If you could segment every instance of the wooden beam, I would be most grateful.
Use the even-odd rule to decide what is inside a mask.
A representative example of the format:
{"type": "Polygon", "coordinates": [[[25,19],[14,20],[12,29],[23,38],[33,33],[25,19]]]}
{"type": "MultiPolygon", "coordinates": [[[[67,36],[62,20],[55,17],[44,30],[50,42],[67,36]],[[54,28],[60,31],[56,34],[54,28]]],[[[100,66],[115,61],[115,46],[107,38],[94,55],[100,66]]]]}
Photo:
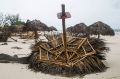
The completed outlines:
{"type": "Polygon", "coordinates": [[[60,52],[59,53],[55,59],[55,60],[64,52],[62,51],[60,52]]]}
{"type": "Polygon", "coordinates": [[[47,58],[49,61],[49,54],[47,50],[47,58]]]}
{"type": "Polygon", "coordinates": [[[87,38],[87,42],[90,46],[94,52],[96,52],[93,47],[88,40],[87,38]]]}
{"type": "Polygon", "coordinates": [[[88,38],[84,38],[83,40],[79,42],[79,45],[77,49],[78,49],[84,44],[87,39],[88,38]]]}
{"type": "Polygon", "coordinates": [[[86,56],[87,53],[84,47],[82,45],[82,48],[85,53],[86,56]]]}
{"type": "MultiPolygon", "coordinates": [[[[49,53],[55,56],[56,58],[57,56],[57,55],[51,51],[49,51],[49,50],[45,48],[40,45],[38,46],[43,49],[49,53]]],[[[61,57],[59,57],[59,58],[65,60],[61,57]]]]}
{"type": "Polygon", "coordinates": [[[41,60],[41,48],[39,46],[39,50],[40,58],[41,60]]]}

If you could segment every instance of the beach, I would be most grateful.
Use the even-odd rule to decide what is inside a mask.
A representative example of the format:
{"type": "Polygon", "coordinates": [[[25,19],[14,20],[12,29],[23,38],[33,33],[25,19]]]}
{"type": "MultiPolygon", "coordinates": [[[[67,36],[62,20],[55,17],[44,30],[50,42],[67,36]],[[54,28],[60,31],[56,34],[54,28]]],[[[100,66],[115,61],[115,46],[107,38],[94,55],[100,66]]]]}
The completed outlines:
{"type": "MultiPolygon", "coordinates": [[[[110,49],[110,50],[106,55],[106,61],[103,61],[106,63],[107,67],[109,67],[105,72],[97,73],[88,74],[82,77],[78,76],[72,77],[64,77],[52,75],[46,74],[39,72],[36,73],[32,71],[29,69],[28,68],[27,64],[10,63],[0,63],[0,79],[120,79],[120,68],[119,70],[120,64],[120,60],[119,62],[120,58],[120,33],[118,33],[114,36],[101,36],[102,40],[103,38],[106,43],[107,43],[107,47],[111,48],[110,49]]],[[[11,56],[17,55],[19,57],[23,57],[27,56],[31,53],[30,46],[33,44],[34,40],[27,39],[29,40],[23,39],[21,39],[15,38],[19,41],[17,42],[16,42],[10,39],[9,40],[7,43],[7,45],[1,45],[5,43],[1,42],[0,45],[0,54],[7,54],[11,56]]]]}

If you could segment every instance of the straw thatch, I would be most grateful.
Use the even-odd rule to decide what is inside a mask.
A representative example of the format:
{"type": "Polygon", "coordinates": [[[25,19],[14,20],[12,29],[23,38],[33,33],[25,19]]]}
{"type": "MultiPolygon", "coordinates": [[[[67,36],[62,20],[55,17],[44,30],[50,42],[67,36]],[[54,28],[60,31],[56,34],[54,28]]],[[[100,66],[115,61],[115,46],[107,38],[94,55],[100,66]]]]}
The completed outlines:
{"type": "Polygon", "coordinates": [[[49,27],[45,24],[43,23],[39,20],[31,20],[33,21],[27,20],[27,22],[26,22],[24,27],[23,28],[23,32],[24,32],[26,33],[22,36],[20,37],[23,39],[32,39],[33,38],[37,40],[39,37],[37,31],[49,31],[49,27]],[[27,35],[26,36],[26,34],[27,34],[27,35]]]}
{"type": "Polygon", "coordinates": [[[101,35],[107,35],[114,36],[115,34],[113,29],[108,25],[100,21],[97,22],[93,24],[88,27],[87,28],[87,32],[92,35],[98,35],[98,39],[100,36],[101,35]]]}
{"type": "Polygon", "coordinates": [[[101,60],[106,60],[106,56],[105,58],[107,51],[108,53],[109,49],[110,48],[106,47],[106,44],[103,39],[91,38],[89,39],[91,44],[96,51],[96,54],[93,54],[101,60]]]}
{"type": "Polygon", "coordinates": [[[54,26],[50,26],[49,29],[49,31],[57,31],[57,30],[54,26]]]}
{"type": "Polygon", "coordinates": [[[49,29],[47,25],[43,23],[39,20],[31,20],[33,21],[28,20],[27,21],[24,28],[23,27],[23,31],[32,31],[36,30],[43,31],[49,31],[49,29]]]}
{"type": "Polygon", "coordinates": [[[88,26],[84,23],[81,23],[77,24],[73,26],[67,28],[67,31],[75,34],[76,35],[82,35],[80,34],[85,35],[86,33],[86,28],[88,26]]]}
{"type": "MultiPolygon", "coordinates": [[[[40,42],[39,42],[32,46],[32,52],[28,59],[29,61],[29,68],[36,72],[40,71],[47,74],[58,75],[69,76],[82,75],[90,73],[98,72],[102,72],[103,71],[107,68],[102,61],[103,60],[105,60],[105,55],[107,50],[108,52],[108,48],[105,45],[104,41],[99,39],[93,38],[92,38],[88,40],[96,52],[96,53],[88,55],[90,56],[84,57],[83,54],[83,50],[81,48],[75,53],[80,54],[81,58],[82,57],[78,63],[72,66],[61,65],[61,64],[57,62],[62,61],[59,58],[59,57],[64,59],[65,58],[67,57],[65,56],[64,52],[60,52],[62,53],[60,57],[60,55],[58,51],[57,54],[55,53],[57,52],[54,52],[50,54],[47,55],[47,57],[48,55],[50,60],[47,62],[43,62],[45,61],[44,59],[46,58],[40,59],[42,56],[40,55],[45,55],[47,52],[45,52],[46,48],[50,48],[50,50],[48,51],[49,53],[51,52],[50,51],[55,50],[53,51],[58,50],[56,51],[60,50],[62,46],[62,44],[58,44],[58,46],[53,48],[52,50],[52,46],[55,45],[57,44],[53,44],[49,42],[44,43],[40,42]],[[57,55],[58,54],[59,55],[58,60],[54,61],[54,64],[52,61],[54,60],[54,56],[57,55]],[[44,46],[43,48],[39,48],[39,46],[44,46]],[[44,49],[42,50],[41,50],[41,54],[39,49],[44,49]],[[55,64],[56,63],[58,64],[55,64]]],[[[75,39],[74,37],[74,39],[70,41],[70,46],[71,44],[72,48],[69,48],[69,50],[75,50],[73,49],[78,50],[74,48],[74,45],[75,47],[77,43],[79,46],[78,42],[80,42],[79,39],[75,39]]],[[[82,47],[84,46],[84,52],[86,49],[86,53],[89,52],[93,51],[92,50],[87,43],[88,42],[85,42],[82,47]]],[[[78,55],[76,55],[72,57],[74,58],[72,59],[76,59],[77,58],[76,56],[78,55]]],[[[63,63],[65,63],[67,60],[65,62],[65,59],[63,63]]],[[[54,41],[53,43],[55,43],[54,41]]],[[[68,65],[70,65],[69,63],[68,65]]],[[[72,52],[71,53],[72,55],[72,52]]]]}

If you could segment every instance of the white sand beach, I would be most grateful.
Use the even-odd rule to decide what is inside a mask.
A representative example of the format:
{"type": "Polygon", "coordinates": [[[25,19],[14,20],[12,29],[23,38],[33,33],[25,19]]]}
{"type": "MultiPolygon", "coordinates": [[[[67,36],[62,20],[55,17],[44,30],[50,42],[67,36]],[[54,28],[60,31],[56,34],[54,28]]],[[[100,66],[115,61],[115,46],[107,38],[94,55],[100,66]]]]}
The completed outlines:
{"type": "MultiPolygon", "coordinates": [[[[106,61],[107,65],[109,68],[104,72],[100,73],[88,74],[82,77],[77,76],[75,77],[67,77],[55,76],[47,74],[42,73],[40,72],[36,73],[32,71],[29,69],[28,69],[27,65],[23,64],[11,63],[0,63],[0,79],[120,79],[120,67],[119,69],[120,65],[120,33],[118,34],[117,34],[113,37],[107,36],[103,37],[105,36],[100,37],[106,40],[104,41],[108,44],[107,45],[110,49],[109,53],[106,54],[106,61]]],[[[3,44],[1,41],[0,46],[0,53],[2,53],[7,54],[12,56],[14,55],[18,55],[18,57],[26,56],[31,53],[30,48],[31,44],[33,44],[33,40],[19,39],[18,38],[18,42],[14,42],[13,40],[9,39],[8,45],[1,45],[3,44]],[[16,49],[15,47],[19,47],[21,49],[16,49]]]]}

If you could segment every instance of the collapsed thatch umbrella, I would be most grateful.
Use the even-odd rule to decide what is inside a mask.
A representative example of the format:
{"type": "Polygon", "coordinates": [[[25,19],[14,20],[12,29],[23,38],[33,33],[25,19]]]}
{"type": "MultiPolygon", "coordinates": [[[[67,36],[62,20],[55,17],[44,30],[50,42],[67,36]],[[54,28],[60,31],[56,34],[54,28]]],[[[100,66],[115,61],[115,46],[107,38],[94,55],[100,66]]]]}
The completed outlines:
{"type": "Polygon", "coordinates": [[[87,32],[92,35],[93,34],[94,35],[98,35],[98,38],[100,38],[100,35],[107,35],[114,36],[115,34],[113,29],[108,25],[100,21],[97,22],[93,24],[88,27],[87,28],[87,32]]]}
{"type": "Polygon", "coordinates": [[[50,26],[49,29],[49,31],[57,31],[57,30],[54,26],[50,26]]]}
{"type": "Polygon", "coordinates": [[[69,27],[68,26],[67,31],[78,35],[79,34],[84,34],[82,35],[86,34],[86,29],[87,25],[83,23],[78,23],[80,24],[75,24],[77,25],[69,27]]]}
{"type": "MultiPolygon", "coordinates": [[[[80,62],[77,62],[79,63],[73,66],[67,66],[63,64],[66,62],[64,58],[66,58],[65,55],[65,53],[60,53],[62,54],[58,53],[61,51],[60,50],[61,45],[58,45],[56,49],[56,46],[54,50],[54,48],[51,50],[50,48],[48,55],[47,53],[47,57],[44,55],[48,52],[45,51],[47,46],[49,48],[47,48],[47,49],[52,47],[52,43],[51,45],[49,41],[48,43],[42,42],[42,41],[37,43],[31,47],[32,51],[31,55],[28,58],[29,64],[29,68],[36,72],[40,71],[44,73],[55,75],[72,76],[81,75],[79,76],[86,74],[96,72],[101,72],[105,70],[106,70],[107,67],[105,65],[102,61],[103,60],[105,60],[105,55],[109,48],[107,48],[104,41],[100,39],[92,38],[89,39],[91,45],[92,45],[96,52],[96,53],[92,55],[91,53],[91,56],[89,52],[89,56],[83,57],[82,56],[83,56],[83,52],[81,49],[78,50],[82,51],[82,52],[77,52],[75,53],[80,54],[80,58],[81,56],[83,58],[78,60],[80,60],[80,62]],[[59,55],[57,56],[58,60],[56,58],[55,60],[57,61],[54,61],[54,56],[57,55],[59,55]],[[43,51],[39,46],[42,46],[42,43],[45,47],[43,47],[43,51]],[[51,55],[50,53],[53,49],[54,51],[51,55]],[[55,50],[59,51],[58,52],[57,53],[59,54],[56,54],[55,50]],[[60,61],[63,61],[63,63],[60,63],[60,61]],[[45,59],[48,57],[50,59],[45,59]],[[61,56],[62,58],[64,60],[61,60],[61,56]],[[50,45],[48,46],[46,45],[50,45]],[[53,53],[54,55],[52,55],[53,53]],[[47,62],[48,61],[50,62],[47,62]]],[[[90,48],[85,41],[85,45],[87,45],[85,48],[88,53],[88,51],[90,52],[91,50],[90,48]]],[[[75,59],[70,58],[71,63],[72,63],[71,59],[73,60],[79,58],[74,54],[73,58],[75,59]]],[[[75,40],[72,40],[73,44],[75,44],[75,40]]],[[[74,50],[71,48],[69,49],[67,50],[74,50]]],[[[71,51],[71,55],[69,54],[71,56],[73,55],[71,51]]],[[[87,52],[86,55],[88,54],[87,52]]],[[[70,45],[72,45],[71,43],[70,45]]],[[[84,47],[83,45],[82,47],[84,47]]],[[[69,65],[71,65],[70,63],[69,65]]]]}

